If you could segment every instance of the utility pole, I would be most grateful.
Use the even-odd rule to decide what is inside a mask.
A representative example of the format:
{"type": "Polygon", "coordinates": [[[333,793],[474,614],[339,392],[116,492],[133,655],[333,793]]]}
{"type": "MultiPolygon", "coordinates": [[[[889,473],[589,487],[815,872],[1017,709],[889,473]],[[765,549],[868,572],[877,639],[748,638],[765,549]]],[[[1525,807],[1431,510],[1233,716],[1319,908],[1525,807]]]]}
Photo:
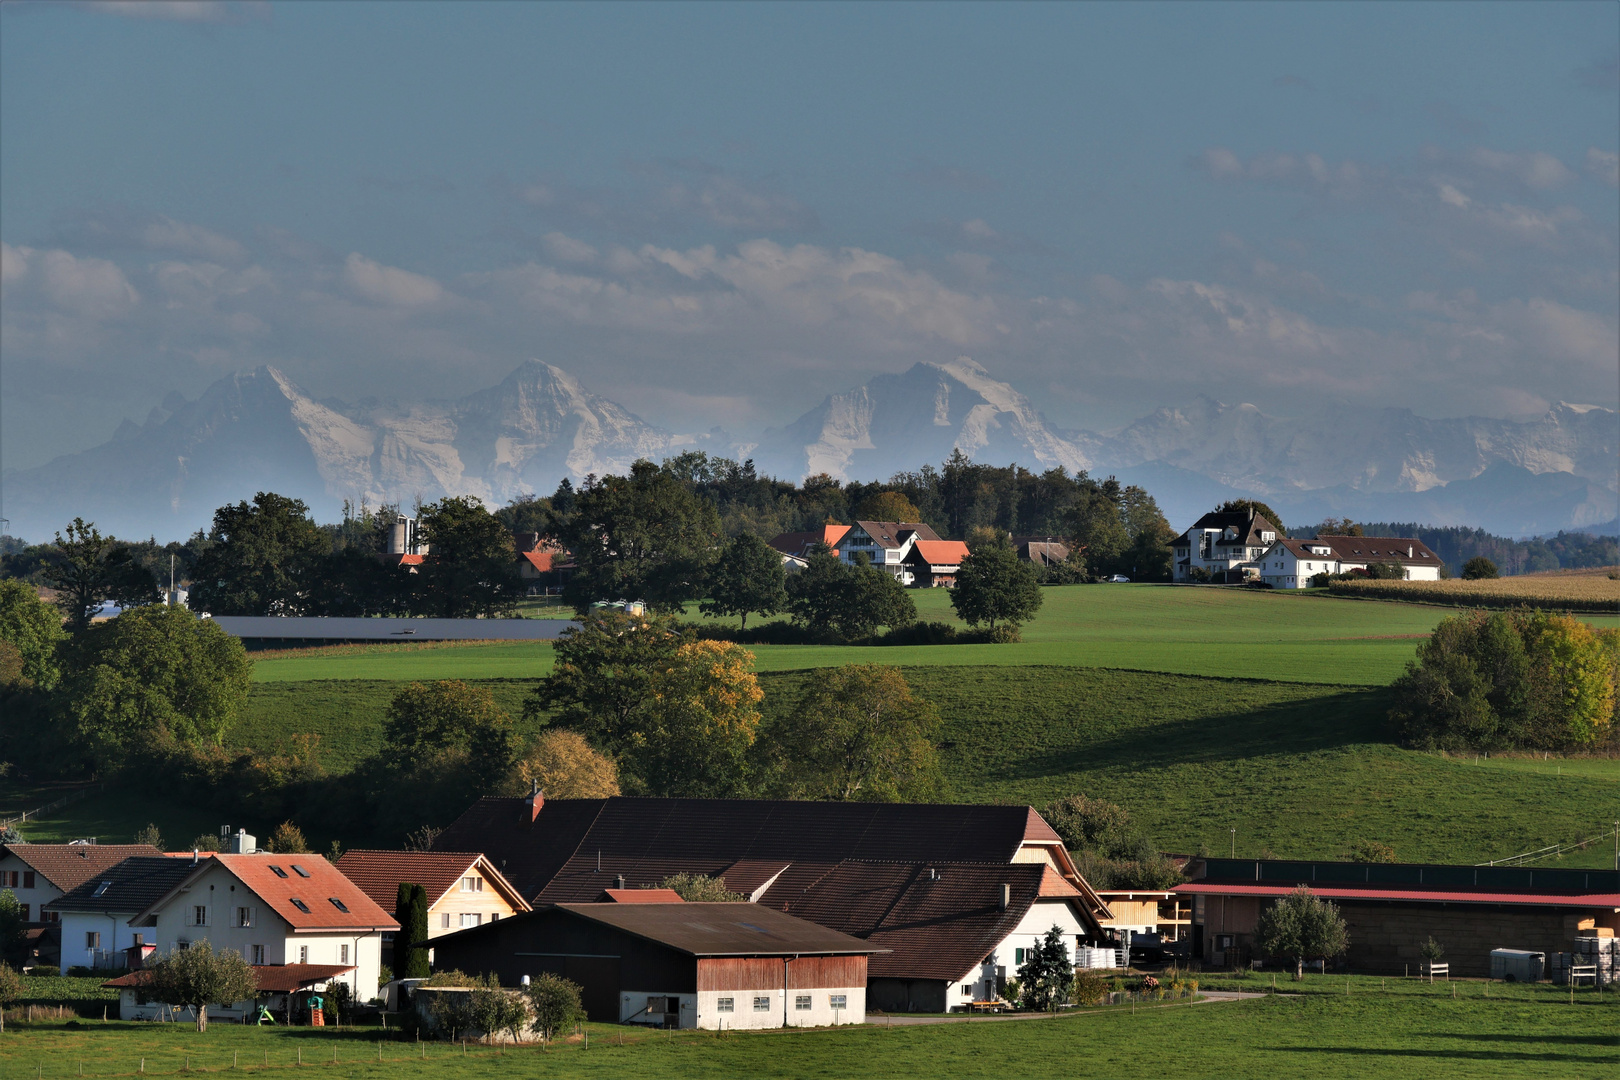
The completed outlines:
{"type": "Polygon", "coordinates": [[[1235,858],[1235,826],[1229,830],[1231,834],[1231,853],[1233,858],[1235,858]]]}
{"type": "Polygon", "coordinates": [[[1620,872],[1620,820],[1614,821],[1615,837],[1615,869],[1620,872]]]}

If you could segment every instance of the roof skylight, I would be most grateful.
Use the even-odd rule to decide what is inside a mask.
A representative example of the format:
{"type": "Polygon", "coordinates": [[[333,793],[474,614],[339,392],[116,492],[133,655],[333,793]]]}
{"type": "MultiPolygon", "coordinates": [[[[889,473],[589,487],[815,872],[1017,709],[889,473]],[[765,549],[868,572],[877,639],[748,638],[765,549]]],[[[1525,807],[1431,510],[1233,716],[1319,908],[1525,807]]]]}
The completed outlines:
{"type": "Polygon", "coordinates": [[[311,876],[309,872],[300,864],[291,864],[293,871],[303,878],[310,878],[311,876]]]}
{"type": "Polygon", "coordinates": [[[329,902],[340,911],[349,914],[349,910],[343,901],[336,897],[329,897],[329,902]]]}
{"type": "Polygon", "coordinates": [[[270,863],[269,869],[279,877],[285,879],[289,876],[284,869],[279,866],[270,863]]]}
{"type": "Polygon", "coordinates": [[[310,914],[310,908],[306,905],[304,901],[295,897],[291,899],[291,903],[302,912],[306,914],[310,914]]]}

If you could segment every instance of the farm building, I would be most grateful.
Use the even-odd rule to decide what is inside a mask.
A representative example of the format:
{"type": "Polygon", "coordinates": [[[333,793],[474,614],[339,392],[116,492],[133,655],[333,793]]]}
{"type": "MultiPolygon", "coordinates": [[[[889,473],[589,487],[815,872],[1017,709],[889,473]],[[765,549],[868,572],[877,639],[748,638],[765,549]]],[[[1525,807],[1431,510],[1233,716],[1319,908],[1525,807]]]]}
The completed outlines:
{"type": "Polygon", "coordinates": [[[781,912],[745,903],[684,903],[678,902],[561,904],[437,939],[440,966],[497,974],[503,986],[517,986],[523,977],[553,972],[579,984],[587,1013],[592,1020],[682,1028],[762,1028],[864,1022],[868,958],[874,945],[781,912]]]}
{"type": "Polygon", "coordinates": [[[241,854],[219,853],[189,862],[189,871],[128,921],[133,928],[150,933],[149,939],[161,953],[185,948],[205,939],[217,950],[237,950],[253,967],[278,967],[287,965],[335,967],[343,973],[331,976],[348,982],[357,1000],[369,1000],[379,984],[381,934],[399,929],[392,917],[322,857],[310,855],[241,854]]]}
{"type": "Polygon", "coordinates": [[[1358,971],[1395,974],[1418,969],[1420,947],[1431,935],[1444,946],[1453,975],[1487,977],[1492,949],[1523,949],[1552,954],[1571,951],[1578,936],[1614,936],[1620,929],[1620,871],[1501,867],[1215,859],[1196,859],[1187,867],[1190,880],[1172,891],[1192,900],[1194,950],[1206,963],[1229,967],[1255,958],[1254,932],[1259,913],[1301,885],[1338,906],[1349,930],[1348,967],[1358,971]]]}
{"type": "Polygon", "coordinates": [[[100,970],[140,967],[140,963],[156,946],[150,931],[131,927],[131,920],[191,873],[194,867],[189,856],[132,856],[99,872],[49,904],[46,910],[59,920],[61,935],[60,968],[65,975],[70,967],[80,966],[100,970]]]}
{"type": "MultiPolygon", "coordinates": [[[[422,885],[428,899],[428,939],[507,918],[531,909],[526,900],[482,854],[469,852],[352,850],[345,852],[336,864],[338,869],[384,911],[399,916],[396,906],[400,884],[422,885]]],[[[393,934],[384,934],[385,945],[391,941],[393,934]]]]}
{"type": "Polygon", "coordinates": [[[1077,872],[1055,831],[1030,807],[614,797],[594,800],[551,800],[535,797],[481,799],[439,837],[437,847],[481,849],[534,905],[599,901],[608,887],[653,885],[680,871],[710,876],[762,907],[790,913],[892,950],[872,960],[872,993],[883,1009],[930,1001],[940,1008],[993,995],[998,968],[1016,969],[1024,939],[1059,925],[1072,946],[1106,939],[1099,921],[1109,909],[1077,872]]]}
{"type": "MultiPolygon", "coordinates": [[[[257,992],[255,999],[209,1006],[209,1019],[251,1019],[261,1005],[285,1020],[307,1015],[301,991],[324,991],[332,982],[343,980],[354,971],[353,965],[305,964],[253,966],[257,992]]],[[[134,1020],[179,1019],[179,1010],[148,998],[145,988],[149,985],[152,973],[147,970],[135,970],[103,983],[103,987],[119,990],[120,1000],[119,1018],[126,1021],[134,1020]]]]}
{"type": "Polygon", "coordinates": [[[969,555],[967,544],[960,541],[928,540],[917,540],[905,557],[904,564],[914,584],[923,587],[953,587],[961,564],[969,555]]]}
{"type": "Polygon", "coordinates": [[[1310,540],[1279,539],[1254,561],[1261,580],[1277,588],[1307,588],[1312,577],[1322,573],[1335,574],[1366,568],[1372,564],[1395,564],[1402,567],[1408,580],[1439,580],[1445,562],[1418,539],[1405,538],[1322,535],[1310,540]]]}

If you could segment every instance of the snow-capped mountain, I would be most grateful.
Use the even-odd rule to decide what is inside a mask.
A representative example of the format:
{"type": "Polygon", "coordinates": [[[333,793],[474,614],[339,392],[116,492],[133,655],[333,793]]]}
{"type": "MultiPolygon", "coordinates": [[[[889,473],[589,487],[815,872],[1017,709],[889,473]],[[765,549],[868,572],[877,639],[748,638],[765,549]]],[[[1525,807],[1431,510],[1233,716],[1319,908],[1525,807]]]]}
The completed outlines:
{"type": "Polygon", "coordinates": [[[1091,467],[1086,438],[1068,439],[1054,432],[1022,393],[992,378],[982,366],[965,356],[946,363],[919,362],[903,373],[877,376],[861,386],[829,397],[787,427],[766,432],[752,454],[759,470],[794,479],[823,472],[841,479],[873,479],[945,460],[957,447],[977,461],[1000,464],[1016,461],[1036,470],[1062,465],[1073,471],[1091,467]]]}

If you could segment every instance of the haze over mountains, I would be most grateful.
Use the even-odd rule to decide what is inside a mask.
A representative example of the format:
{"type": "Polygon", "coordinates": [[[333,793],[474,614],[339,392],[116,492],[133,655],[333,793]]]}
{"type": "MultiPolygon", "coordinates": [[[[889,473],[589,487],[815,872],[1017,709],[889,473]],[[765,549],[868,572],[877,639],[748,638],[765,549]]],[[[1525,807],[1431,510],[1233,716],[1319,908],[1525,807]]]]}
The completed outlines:
{"type": "Polygon", "coordinates": [[[465,493],[497,505],[522,494],[548,494],[562,478],[623,471],[637,457],[658,458],[690,448],[755,460],[759,471],[793,479],[821,471],[843,479],[871,480],[941,462],[957,447],[979,462],[1117,475],[1150,491],[1178,529],[1222,499],[1248,493],[1266,499],[1294,527],[1334,516],[1482,527],[1500,534],[1526,535],[1607,524],[1616,514],[1620,421],[1614,409],[1561,403],[1531,423],[1482,418],[1426,419],[1407,410],[1325,406],[1315,415],[1285,419],[1203,397],[1184,407],[1161,409],[1109,434],[1054,429],[1024,395],[965,357],[884,375],[829,397],[792,423],[746,443],[723,434],[677,435],[636,416],[555,366],[531,359],[497,385],[449,402],[316,401],[273,367],[221,378],[193,402],[174,392],[139,425],[127,420],[106,444],[3,476],[4,509],[12,534],[40,541],[78,514],[121,536],[179,537],[207,524],[215,507],[269,489],[304,499],[323,521],[338,517],[343,501],[402,504],[465,493]]]}

